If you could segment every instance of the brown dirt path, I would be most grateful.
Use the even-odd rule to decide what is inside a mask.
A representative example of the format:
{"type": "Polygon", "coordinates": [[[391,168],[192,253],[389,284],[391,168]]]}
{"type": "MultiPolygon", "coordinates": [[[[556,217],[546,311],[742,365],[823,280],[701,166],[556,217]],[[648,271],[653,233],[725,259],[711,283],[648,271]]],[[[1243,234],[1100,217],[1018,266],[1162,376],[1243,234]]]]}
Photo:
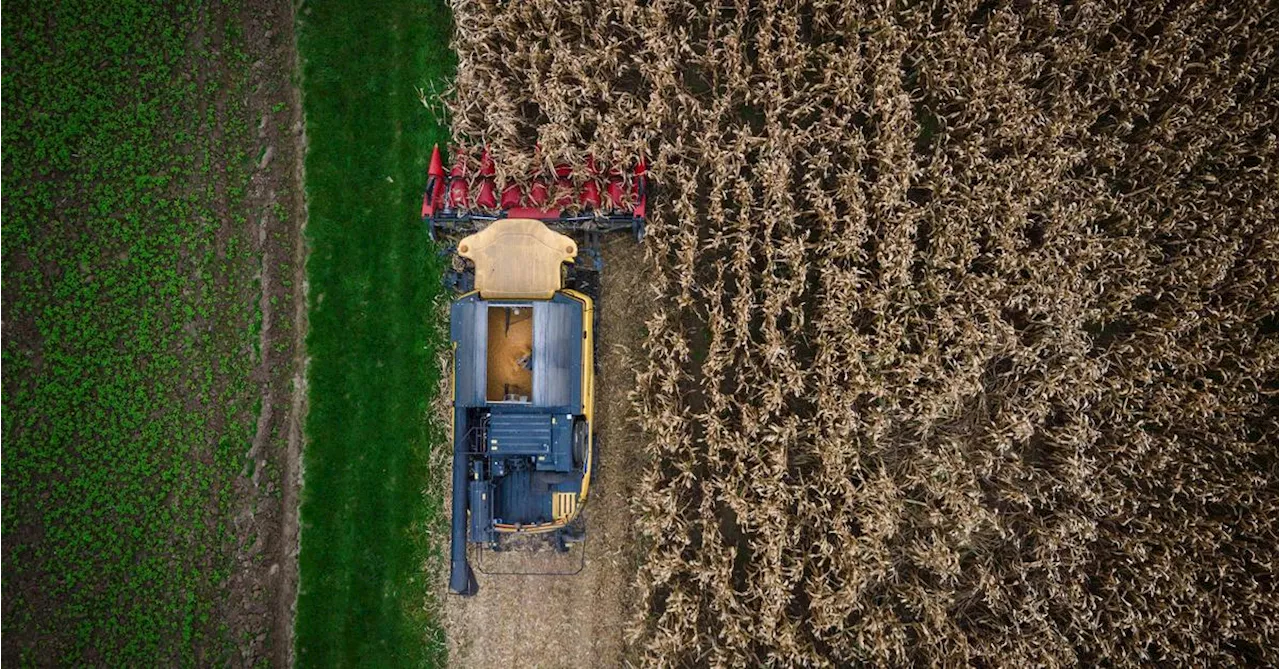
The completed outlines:
{"type": "MultiPolygon", "coordinates": [[[[599,459],[587,508],[588,536],[584,569],[577,576],[487,576],[477,572],[480,592],[470,599],[446,596],[444,610],[451,665],[464,667],[609,667],[622,665],[625,654],[623,627],[630,614],[628,603],[636,564],[629,499],[641,456],[638,432],[629,419],[629,393],[635,384],[634,363],[652,306],[641,248],[632,239],[619,236],[604,241],[605,268],[597,335],[599,366],[595,409],[599,459]]],[[[503,556],[505,566],[560,568],[556,556],[535,555],[503,556]]],[[[497,565],[489,554],[485,565],[497,565]]]]}
{"type": "Polygon", "coordinates": [[[297,592],[298,502],[303,421],[306,410],[306,247],[304,233],[307,212],[303,188],[303,162],[306,142],[299,88],[295,85],[298,66],[294,29],[294,7],[291,0],[267,0],[217,18],[241,28],[250,61],[244,112],[250,119],[255,163],[246,189],[243,206],[251,249],[259,260],[257,301],[262,315],[259,346],[261,354],[252,376],[259,393],[261,410],[248,456],[253,462],[252,474],[236,484],[236,567],[225,589],[224,616],[238,646],[232,665],[289,667],[293,665],[293,626],[297,592]]]}

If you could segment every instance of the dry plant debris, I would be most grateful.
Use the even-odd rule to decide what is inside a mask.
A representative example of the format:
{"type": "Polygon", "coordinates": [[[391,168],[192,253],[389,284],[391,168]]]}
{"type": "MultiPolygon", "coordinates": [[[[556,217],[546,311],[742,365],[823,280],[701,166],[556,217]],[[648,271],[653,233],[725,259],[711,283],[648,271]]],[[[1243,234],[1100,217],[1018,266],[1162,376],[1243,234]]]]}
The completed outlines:
{"type": "Polygon", "coordinates": [[[488,144],[503,178],[519,181],[559,163],[583,164],[588,154],[621,163],[643,152],[658,183],[645,253],[657,302],[633,399],[648,455],[633,504],[642,561],[628,643],[636,662],[656,666],[991,664],[995,665],[1277,663],[1277,18],[1274,6],[1257,3],[951,3],[600,1],[516,2],[456,2],[458,76],[452,108],[455,139],[472,150],[488,144]]]}

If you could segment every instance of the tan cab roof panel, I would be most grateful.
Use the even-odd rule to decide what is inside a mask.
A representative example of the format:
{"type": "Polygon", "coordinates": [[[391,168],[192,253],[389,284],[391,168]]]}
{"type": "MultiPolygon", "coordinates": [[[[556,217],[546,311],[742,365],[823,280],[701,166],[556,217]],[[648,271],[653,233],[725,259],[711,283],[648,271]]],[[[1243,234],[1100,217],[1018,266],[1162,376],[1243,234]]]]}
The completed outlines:
{"type": "Polygon", "coordinates": [[[562,264],[573,259],[577,253],[576,243],[569,237],[551,230],[539,221],[531,219],[502,219],[494,222],[484,229],[463,239],[458,246],[458,254],[475,263],[475,285],[483,299],[549,299],[561,288],[562,264]]]}

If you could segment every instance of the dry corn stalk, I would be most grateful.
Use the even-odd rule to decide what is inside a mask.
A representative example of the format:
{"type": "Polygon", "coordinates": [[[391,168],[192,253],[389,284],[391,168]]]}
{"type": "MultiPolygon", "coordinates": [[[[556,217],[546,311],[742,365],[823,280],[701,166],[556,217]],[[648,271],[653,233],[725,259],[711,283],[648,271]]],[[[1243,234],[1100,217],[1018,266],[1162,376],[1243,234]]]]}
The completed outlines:
{"type": "Polygon", "coordinates": [[[651,463],[638,477],[633,512],[644,555],[630,640],[638,657],[651,666],[915,664],[1197,664],[1277,661],[1276,299],[1276,12],[1248,4],[1078,3],[871,5],[848,0],[780,3],[607,0],[603,2],[526,2],[455,2],[460,66],[452,112],[459,143],[490,146],[503,178],[528,179],[530,162],[580,164],[589,154],[622,163],[643,152],[660,187],[645,249],[664,308],[648,322],[647,362],[633,395],[651,463]]]}

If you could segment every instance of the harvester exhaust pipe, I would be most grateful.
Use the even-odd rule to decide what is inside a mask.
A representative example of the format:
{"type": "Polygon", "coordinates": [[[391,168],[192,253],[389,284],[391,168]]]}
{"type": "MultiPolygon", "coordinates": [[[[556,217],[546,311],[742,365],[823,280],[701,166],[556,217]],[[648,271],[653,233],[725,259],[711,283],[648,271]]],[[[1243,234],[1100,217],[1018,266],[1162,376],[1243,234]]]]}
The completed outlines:
{"type": "Polygon", "coordinates": [[[474,595],[478,589],[478,584],[467,559],[468,481],[467,450],[460,440],[455,440],[454,449],[450,569],[449,588],[454,593],[465,596],[474,595]]]}

